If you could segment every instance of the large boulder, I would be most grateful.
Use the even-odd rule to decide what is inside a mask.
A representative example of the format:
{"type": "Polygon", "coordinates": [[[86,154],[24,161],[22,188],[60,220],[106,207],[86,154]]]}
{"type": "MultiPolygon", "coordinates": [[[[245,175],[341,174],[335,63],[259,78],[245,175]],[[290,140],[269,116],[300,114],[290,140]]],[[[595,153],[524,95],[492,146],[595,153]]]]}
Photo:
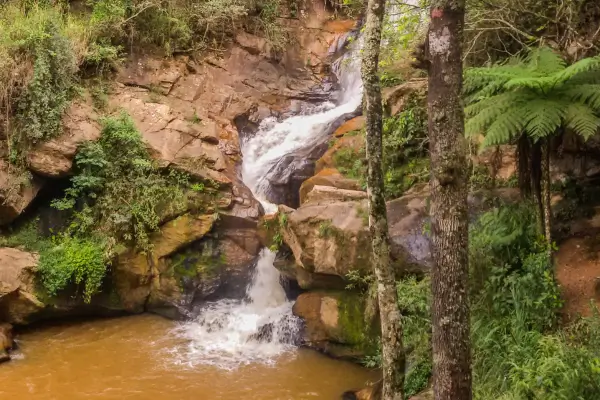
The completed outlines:
{"type": "MultiPolygon", "coordinates": [[[[285,275],[294,277],[304,289],[311,288],[315,282],[324,283],[323,276],[335,277],[343,281],[350,272],[366,274],[372,272],[372,262],[371,239],[368,227],[368,207],[365,192],[346,190],[316,185],[307,196],[307,200],[296,211],[280,205],[278,223],[284,243],[292,250],[294,262],[281,267],[285,275]]],[[[429,240],[423,230],[427,215],[427,190],[414,192],[387,203],[388,221],[391,244],[391,255],[397,273],[422,273],[428,270],[430,263],[429,240]]],[[[337,279],[329,279],[333,282],[337,279]]]]}
{"type": "Polygon", "coordinates": [[[119,257],[117,262],[113,269],[113,279],[116,291],[124,308],[131,312],[142,312],[148,306],[147,302],[151,294],[159,299],[152,304],[158,307],[176,306],[181,296],[181,292],[178,286],[165,275],[166,269],[164,258],[202,238],[211,230],[216,219],[213,214],[201,215],[185,214],[161,226],[161,230],[151,237],[151,251],[143,253],[137,253],[130,250],[119,257]]]}
{"type": "Polygon", "coordinates": [[[100,136],[101,128],[97,121],[98,116],[92,106],[84,102],[73,102],[63,117],[63,133],[59,136],[55,138],[37,145],[27,152],[27,163],[30,170],[44,176],[55,178],[63,177],[67,175],[71,172],[73,161],[78,148],[83,142],[97,140],[100,136]]]}
{"type": "Polygon", "coordinates": [[[283,239],[292,251],[297,265],[301,268],[310,273],[333,275],[344,277],[351,271],[366,273],[370,271],[371,247],[370,235],[367,228],[368,222],[360,215],[366,215],[367,200],[356,201],[306,202],[296,210],[280,207],[280,212],[288,216],[282,229],[283,239]]]}
{"type": "Polygon", "coordinates": [[[304,320],[303,341],[305,345],[338,358],[356,359],[363,356],[377,345],[377,329],[374,318],[365,312],[366,308],[366,301],[364,295],[349,291],[314,291],[301,294],[296,301],[293,308],[293,313],[304,320]]]}
{"type": "Polygon", "coordinates": [[[303,182],[300,188],[300,204],[302,204],[306,201],[308,193],[317,185],[322,186],[326,186],[343,189],[352,190],[361,190],[360,184],[358,181],[344,177],[336,168],[324,168],[315,175],[303,182]]]}
{"type": "Polygon", "coordinates": [[[364,116],[358,116],[347,121],[335,130],[333,134],[334,137],[341,137],[350,132],[354,132],[363,129],[365,124],[366,120],[364,116]]]}
{"type": "Polygon", "coordinates": [[[0,248],[0,321],[6,321],[10,323],[22,324],[30,322],[32,316],[44,308],[44,304],[36,297],[34,277],[38,261],[38,257],[36,254],[12,248],[0,248]]]}
{"type": "Polygon", "coordinates": [[[32,178],[25,174],[16,171],[0,158],[0,226],[8,224],[15,220],[27,207],[34,199],[43,185],[43,181],[35,177],[32,178]]]}

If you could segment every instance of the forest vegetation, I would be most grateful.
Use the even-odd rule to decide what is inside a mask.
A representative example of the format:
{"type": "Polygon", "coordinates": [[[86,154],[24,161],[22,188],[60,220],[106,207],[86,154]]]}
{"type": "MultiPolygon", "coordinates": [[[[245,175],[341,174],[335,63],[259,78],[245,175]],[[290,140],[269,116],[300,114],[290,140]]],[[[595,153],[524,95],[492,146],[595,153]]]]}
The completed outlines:
{"type": "MultiPolygon", "coordinates": [[[[570,224],[578,210],[590,206],[584,196],[568,197],[568,193],[594,190],[576,176],[564,181],[552,180],[552,162],[565,135],[574,134],[581,145],[598,134],[600,123],[600,5],[590,0],[467,0],[462,38],[460,102],[453,103],[467,144],[457,163],[455,195],[460,197],[461,212],[453,215],[464,229],[462,243],[446,242],[446,248],[462,246],[453,263],[469,260],[463,278],[468,295],[461,306],[471,308],[461,327],[470,348],[473,399],[487,400],[595,400],[600,392],[600,310],[591,300],[589,316],[564,316],[555,258],[562,236],[559,227],[570,224]],[[517,175],[503,180],[472,161],[479,152],[493,151],[506,144],[516,150],[517,175]],[[483,212],[467,213],[467,192],[488,191],[483,212]],[[517,203],[493,194],[496,189],[517,187],[521,196],[517,203]],[[552,203],[551,196],[561,193],[573,203],[566,213],[552,203]]],[[[218,183],[201,181],[180,170],[161,166],[152,157],[130,115],[103,113],[112,76],[129,55],[148,50],[167,58],[182,54],[217,54],[231,44],[236,29],[263,36],[275,55],[283,55],[292,39],[280,17],[282,8],[294,15],[302,10],[296,0],[94,0],[78,2],[75,8],[65,0],[8,0],[0,6],[0,147],[9,182],[2,195],[6,202],[34,180],[26,165],[28,152],[38,144],[57,138],[62,131],[62,116],[73,99],[89,95],[102,115],[100,140],[80,145],[63,196],[53,199],[52,207],[68,216],[68,223],[56,231],[41,233],[35,222],[11,226],[0,239],[0,247],[19,247],[39,253],[40,284],[50,298],[73,286],[87,303],[99,292],[116,256],[132,248],[141,253],[152,253],[152,235],[160,231],[161,222],[190,211],[216,214],[220,195],[218,183]]],[[[375,275],[349,274],[346,282],[365,297],[372,297],[377,281],[386,283],[386,296],[379,294],[380,312],[400,312],[401,318],[388,326],[360,362],[371,368],[397,366],[395,387],[386,388],[401,394],[387,399],[407,399],[433,386],[432,323],[435,301],[431,289],[433,276],[419,273],[393,277],[385,271],[389,253],[384,201],[394,200],[428,183],[448,152],[432,157],[446,124],[434,137],[431,130],[432,109],[424,92],[410,94],[402,110],[393,116],[381,101],[381,90],[428,78],[433,61],[427,38],[429,7],[441,2],[422,0],[417,4],[389,3],[384,14],[366,18],[369,46],[382,47],[365,51],[366,127],[346,134],[364,139],[358,148],[342,148],[333,155],[333,163],[340,173],[369,191],[373,206],[365,215],[380,259],[375,275]],[[393,346],[386,346],[386,333],[400,336],[393,346]]],[[[339,16],[362,20],[366,7],[357,0],[327,2],[339,16]]],[[[422,228],[426,233],[439,235],[439,228],[430,222],[422,228]]],[[[284,243],[278,231],[272,250],[280,250],[284,243]]],[[[368,7],[383,7],[384,1],[371,0],[368,7]]],[[[440,197],[434,203],[438,212],[445,198],[440,197]]]]}

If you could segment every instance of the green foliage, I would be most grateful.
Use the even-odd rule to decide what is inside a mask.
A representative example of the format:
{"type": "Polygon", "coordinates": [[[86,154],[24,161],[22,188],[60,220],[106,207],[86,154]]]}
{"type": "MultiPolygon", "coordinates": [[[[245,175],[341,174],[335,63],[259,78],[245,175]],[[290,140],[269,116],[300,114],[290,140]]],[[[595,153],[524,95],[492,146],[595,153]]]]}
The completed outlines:
{"type": "Polygon", "coordinates": [[[382,46],[380,60],[380,65],[384,70],[399,61],[408,58],[410,48],[414,46],[416,42],[424,37],[427,28],[428,20],[427,18],[429,5],[429,0],[419,0],[415,5],[412,1],[411,4],[400,2],[393,3],[384,17],[382,33],[382,46]]]}
{"type": "Polygon", "coordinates": [[[419,393],[428,387],[432,373],[432,364],[430,360],[425,360],[411,366],[406,374],[404,388],[406,399],[419,393]]]}
{"type": "Polygon", "coordinates": [[[396,198],[417,183],[425,182],[429,179],[428,140],[427,115],[423,99],[417,95],[412,95],[407,99],[405,108],[395,116],[384,119],[383,132],[383,164],[386,198],[396,198]]]}
{"type": "Polygon", "coordinates": [[[513,206],[504,206],[483,214],[471,230],[470,241],[471,262],[473,269],[472,313],[473,363],[475,399],[593,399],[600,383],[600,364],[598,341],[592,340],[598,336],[586,321],[576,335],[568,329],[557,330],[557,314],[562,304],[547,254],[536,235],[534,215],[527,203],[513,206]]]}
{"type": "Polygon", "coordinates": [[[102,241],[72,237],[65,235],[54,238],[53,245],[40,253],[40,258],[38,269],[42,283],[47,293],[51,296],[56,295],[73,283],[78,286],[83,284],[83,295],[85,302],[90,302],[91,296],[99,291],[107,268],[108,260],[104,251],[105,245],[102,241]]]}
{"type": "Polygon", "coordinates": [[[45,140],[55,136],[61,132],[61,117],[68,103],[70,91],[72,87],[74,75],[78,69],[71,47],[69,39],[62,34],[60,27],[54,20],[49,20],[42,28],[42,37],[35,43],[33,51],[35,59],[33,70],[33,77],[20,97],[18,103],[18,116],[21,134],[26,135],[28,140],[34,143],[41,140],[45,140]]]}
{"type": "Polygon", "coordinates": [[[79,150],[75,159],[76,173],[71,180],[71,187],[67,189],[65,198],[53,201],[53,205],[59,209],[77,209],[70,228],[71,232],[81,235],[88,235],[92,232],[100,232],[108,238],[110,246],[120,242],[135,244],[141,250],[150,250],[149,234],[158,230],[160,222],[170,215],[175,215],[185,210],[188,204],[188,192],[189,178],[185,175],[172,170],[167,174],[162,173],[149,155],[141,136],[126,113],[116,118],[103,119],[104,126],[101,137],[98,141],[84,144],[79,150]]]}
{"type": "Polygon", "coordinates": [[[167,2],[159,0],[94,0],[90,23],[102,43],[122,43],[133,42],[161,47],[168,55],[178,52],[203,49],[209,47],[216,48],[221,46],[231,39],[235,30],[243,27],[262,34],[275,50],[282,50],[288,40],[285,30],[279,22],[280,5],[278,0],[206,0],[200,1],[180,0],[167,2]]]}
{"type": "Polygon", "coordinates": [[[281,232],[277,231],[273,236],[272,239],[272,243],[270,247],[271,252],[276,252],[280,249],[283,244],[283,236],[281,232]]]}
{"type": "Polygon", "coordinates": [[[344,147],[335,152],[332,159],[334,164],[341,174],[350,178],[358,180],[364,187],[366,183],[367,164],[365,163],[366,157],[365,147],[361,147],[358,151],[348,147],[344,147]]]}
{"type": "Polygon", "coordinates": [[[61,118],[71,96],[79,61],[78,49],[83,39],[82,27],[72,19],[62,17],[59,9],[48,5],[32,5],[26,15],[16,2],[10,2],[0,7],[0,112],[9,117],[15,117],[15,124],[7,125],[11,162],[16,164],[22,161],[23,153],[30,146],[58,135],[61,131],[61,118]]]}
{"type": "Polygon", "coordinates": [[[318,231],[318,233],[319,237],[324,238],[332,237],[336,235],[337,231],[330,221],[324,221],[319,224],[318,231]]]}
{"type": "MultiPolygon", "coordinates": [[[[386,198],[397,198],[417,183],[425,182],[429,179],[428,140],[427,116],[423,98],[412,94],[407,100],[403,111],[392,117],[384,118],[383,125],[383,165],[385,192],[386,198]]],[[[366,188],[367,165],[365,147],[356,150],[344,146],[333,154],[333,164],[344,176],[357,180],[366,188]]]]}
{"type": "MultiPolygon", "coordinates": [[[[431,358],[431,312],[430,305],[431,299],[430,278],[420,279],[413,276],[409,276],[397,281],[398,305],[402,314],[403,334],[403,341],[404,347],[407,352],[407,372],[405,382],[406,397],[417,394],[428,386],[432,371],[431,358]]],[[[363,365],[372,368],[381,366],[381,350],[380,345],[374,353],[370,354],[363,359],[363,365]]],[[[364,279],[359,276],[353,279],[361,283],[364,279]]],[[[374,279],[371,275],[369,283],[374,279]]]]}
{"type": "Polygon", "coordinates": [[[526,50],[528,46],[535,47],[550,43],[563,54],[568,54],[571,59],[575,60],[597,52],[600,37],[585,34],[591,30],[595,32],[598,27],[598,16],[600,12],[600,5],[596,2],[588,0],[568,0],[564,1],[548,0],[466,0],[467,15],[465,19],[464,56],[468,65],[481,65],[485,63],[496,62],[526,50]],[[586,46],[576,46],[572,44],[580,41],[585,36],[588,41],[586,46]]]}
{"type": "Polygon", "coordinates": [[[105,251],[105,243],[96,237],[82,238],[73,237],[63,234],[48,238],[39,234],[37,220],[32,220],[21,226],[9,235],[0,236],[0,246],[25,248],[25,250],[39,253],[39,263],[37,269],[40,282],[47,295],[55,296],[72,285],[78,290],[80,289],[85,302],[90,302],[92,296],[99,291],[110,261],[105,251]]]}
{"type": "Polygon", "coordinates": [[[600,123],[600,118],[596,115],[600,110],[600,57],[587,58],[567,67],[565,61],[557,54],[548,48],[543,47],[531,51],[525,59],[514,58],[505,64],[487,68],[472,68],[465,71],[464,90],[468,106],[465,109],[466,122],[465,131],[468,136],[485,135],[482,147],[507,143],[524,133],[535,140],[547,137],[564,128],[569,129],[586,139],[595,134],[600,123]]]}
{"type": "Polygon", "coordinates": [[[553,269],[542,241],[537,235],[535,215],[529,203],[512,206],[503,206],[483,214],[472,228],[470,236],[471,246],[471,265],[473,273],[473,287],[477,301],[475,306],[481,309],[481,313],[498,319],[507,318],[517,311],[527,316],[529,328],[541,331],[555,327],[557,320],[557,312],[562,305],[557,285],[554,279],[553,269]]]}

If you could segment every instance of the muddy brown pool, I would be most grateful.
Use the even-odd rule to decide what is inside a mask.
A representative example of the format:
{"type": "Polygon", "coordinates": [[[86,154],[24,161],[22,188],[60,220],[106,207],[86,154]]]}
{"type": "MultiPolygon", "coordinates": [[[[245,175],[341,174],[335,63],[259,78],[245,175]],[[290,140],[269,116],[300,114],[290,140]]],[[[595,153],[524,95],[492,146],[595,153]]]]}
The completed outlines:
{"type": "Polygon", "coordinates": [[[331,359],[309,350],[301,349],[288,352],[276,357],[270,364],[252,363],[226,369],[217,366],[191,362],[181,355],[186,345],[185,340],[172,333],[176,323],[151,315],[136,316],[45,327],[19,335],[19,350],[14,360],[0,366],[0,399],[14,399],[75,400],[79,399],[184,400],[190,399],[215,400],[266,400],[339,399],[342,391],[363,386],[377,377],[375,373],[352,364],[331,359]]]}

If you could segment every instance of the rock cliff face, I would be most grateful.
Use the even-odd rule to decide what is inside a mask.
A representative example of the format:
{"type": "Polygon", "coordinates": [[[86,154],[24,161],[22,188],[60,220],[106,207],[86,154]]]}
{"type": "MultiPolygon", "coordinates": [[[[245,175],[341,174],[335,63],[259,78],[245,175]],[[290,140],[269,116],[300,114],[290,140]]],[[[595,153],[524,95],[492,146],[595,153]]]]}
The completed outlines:
{"type": "MultiPolygon", "coordinates": [[[[1,248],[0,255],[6,262],[0,263],[0,319],[23,325],[40,318],[83,313],[153,310],[171,316],[185,314],[198,301],[216,296],[221,292],[233,297],[243,292],[250,268],[261,247],[257,233],[257,222],[264,212],[260,204],[241,180],[239,166],[242,158],[239,132],[250,133],[267,116],[281,116],[302,102],[322,101],[326,95],[319,86],[323,77],[329,74],[330,52],[341,35],[353,27],[355,21],[335,21],[322,2],[315,1],[298,20],[290,20],[289,33],[294,40],[283,54],[274,52],[265,39],[240,30],[229,48],[211,55],[190,55],[165,58],[144,54],[133,54],[116,73],[104,108],[96,109],[88,95],[76,98],[63,117],[63,135],[30,149],[26,162],[33,179],[29,185],[21,185],[1,159],[7,155],[0,149],[0,226],[7,226],[25,212],[42,188],[53,188],[59,180],[70,177],[78,147],[83,142],[97,140],[101,134],[101,116],[125,111],[130,115],[143,137],[152,156],[161,166],[181,170],[219,190],[218,207],[199,214],[191,211],[164,222],[159,233],[152,237],[152,254],[139,254],[127,249],[112,265],[104,293],[95,297],[89,306],[61,299],[45,300],[35,290],[37,256],[17,249],[1,248]],[[208,268],[218,260],[218,269],[208,268]]],[[[30,207],[30,215],[37,211],[30,207]]]]}

